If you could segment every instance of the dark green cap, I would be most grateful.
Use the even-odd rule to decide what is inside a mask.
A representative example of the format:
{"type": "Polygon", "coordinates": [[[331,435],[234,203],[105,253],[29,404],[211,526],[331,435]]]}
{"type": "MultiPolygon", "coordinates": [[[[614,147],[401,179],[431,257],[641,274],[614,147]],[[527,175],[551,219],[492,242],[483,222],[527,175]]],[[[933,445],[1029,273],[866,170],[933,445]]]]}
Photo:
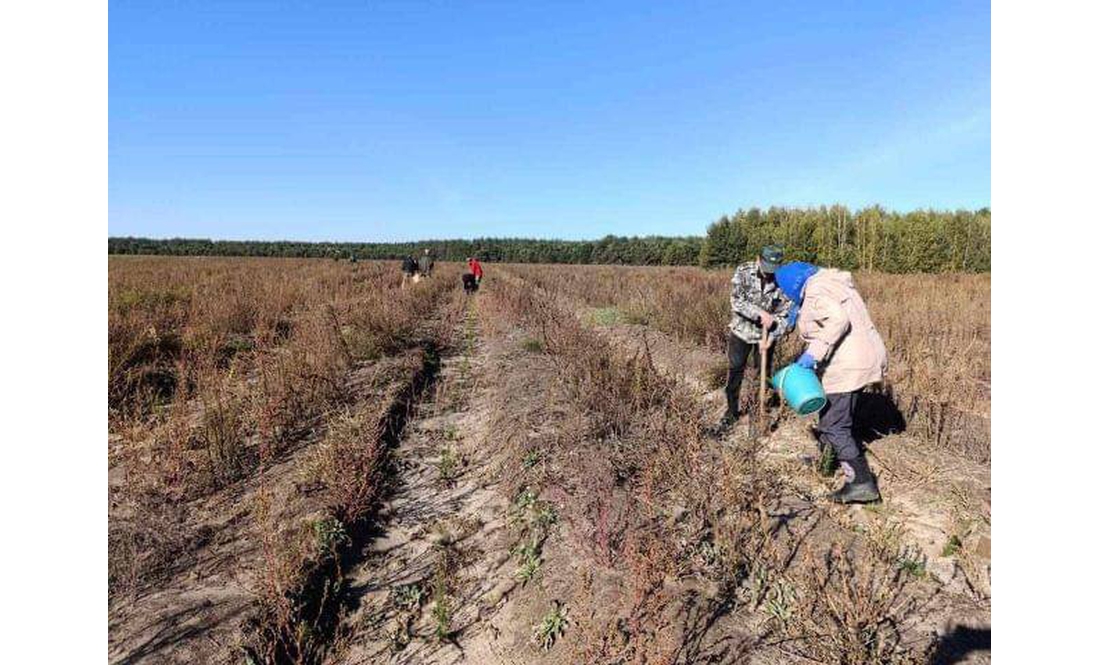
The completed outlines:
{"type": "Polygon", "coordinates": [[[774,245],[768,245],[761,250],[760,257],[760,267],[763,272],[772,273],[782,264],[784,258],[784,254],[781,247],[774,245]]]}

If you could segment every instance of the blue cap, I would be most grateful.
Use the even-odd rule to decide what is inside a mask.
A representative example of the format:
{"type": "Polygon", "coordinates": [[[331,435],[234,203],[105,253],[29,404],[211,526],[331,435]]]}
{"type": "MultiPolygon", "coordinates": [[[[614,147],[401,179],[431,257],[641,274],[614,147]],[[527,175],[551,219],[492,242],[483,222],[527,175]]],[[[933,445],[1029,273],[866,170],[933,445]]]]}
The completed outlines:
{"type": "Polygon", "coordinates": [[[777,269],[775,273],[776,282],[785,295],[798,305],[802,303],[802,292],[806,281],[820,269],[812,264],[801,262],[790,262],[777,269]]]}

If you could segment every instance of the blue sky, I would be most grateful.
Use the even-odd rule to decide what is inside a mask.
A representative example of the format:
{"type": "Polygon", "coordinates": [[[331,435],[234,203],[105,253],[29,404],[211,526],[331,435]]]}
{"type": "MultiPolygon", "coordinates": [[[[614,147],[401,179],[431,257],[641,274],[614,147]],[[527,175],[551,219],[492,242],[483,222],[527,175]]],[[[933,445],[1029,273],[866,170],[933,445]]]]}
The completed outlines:
{"type": "Polygon", "coordinates": [[[606,235],[699,234],[718,216],[749,206],[881,203],[891,209],[982,207],[990,202],[990,7],[988,3],[724,2],[705,3],[589,2],[115,2],[109,3],[109,234],[237,239],[370,240],[495,236],[590,238],[606,235]]]}

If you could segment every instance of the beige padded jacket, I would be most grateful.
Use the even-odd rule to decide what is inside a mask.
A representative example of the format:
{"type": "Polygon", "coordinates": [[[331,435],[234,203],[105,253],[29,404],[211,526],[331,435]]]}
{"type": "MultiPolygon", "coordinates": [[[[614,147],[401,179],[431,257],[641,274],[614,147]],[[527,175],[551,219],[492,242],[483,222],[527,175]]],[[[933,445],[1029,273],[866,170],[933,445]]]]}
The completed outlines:
{"type": "Polygon", "coordinates": [[[829,394],[855,391],[883,379],[887,367],[887,354],[885,346],[874,324],[849,272],[832,269],[821,269],[807,280],[802,305],[797,322],[797,332],[808,345],[806,350],[818,360],[824,391],[829,394]]]}

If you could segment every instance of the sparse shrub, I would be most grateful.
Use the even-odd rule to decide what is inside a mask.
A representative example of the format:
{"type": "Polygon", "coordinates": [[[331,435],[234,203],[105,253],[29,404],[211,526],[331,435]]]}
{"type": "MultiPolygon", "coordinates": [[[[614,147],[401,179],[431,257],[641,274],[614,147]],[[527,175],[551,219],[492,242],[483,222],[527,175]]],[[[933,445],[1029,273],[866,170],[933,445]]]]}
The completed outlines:
{"type": "Polygon", "coordinates": [[[382,423],[380,414],[365,411],[355,412],[338,412],[328,420],[327,434],[313,451],[311,465],[314,480],[320,484],[326,496],[326,502],[339,520],[344,523],[352,523],[358,520],[372,505],[380,486],[379,476],[382,459],[385,453],[381,438],[382,423]]]}
{"type": "Polygon", "coordinates": [[[315,541],[316,550],[332,556],[336,556],[337,548],[350,541],[344,525],[337,517],[329,516],[312,521],[312,525],[315,541]]]}
{"type": "Polygon", "coordinates": [[[450,483],[454,481],[458,474],[460,462],[458,457],[452,447],[446,446],[442,451],[437,463],[437,467],[440,479],[446,483],[450,483]]]}
{"type": "Polygon", "coordinates": [[[898,567],[914,578],[924,578],[927,572],[926,565],[926,558],[917,547],[910,545],[902,548],[898,553],[897,562],[898,567]]]}
{"type": "Polygon", "coordinates": [[[792,651],[800,657],[820,662],[850,663],[856,665],[897,664],[914,664],[924,662],[925,653],[918,646],[903,640],[903,630],[916,608],[916,598],[907,592],[911,577],[909,569],[875,562],[862,564],[849,550],[834,548],[822,558],[814,558],[796,585],[797,593],[788,619],[782,626],[783,633],[791,638],[792,651]]]}
{"type": "Polygon", "coordinates": [[[244,443],[244,439],[248,435],[244,400],[230,390],[219,386],[201,394],[202,423],[196,434],[196,440],[201,449],[205,451],[209,476],[214,486],[225,485],[241,477],[248,465],[244,443]]]}
{"type": "Polygon", "coordinates": [[[602,326],[614,325],[623,322],[624,318],[621,312],[616,307],[605,307],[592,310],[589,314],[589,319],[593,325],[602,326]]]}
{"type": "Polygon", "coordinates": [[[431,614],[434,624],[434,634],[437,640],[444,641],[452,638],[452,601],[450,595],[450,577],[452,573],[453,561],[451,552],[445,547],[440,550],[432,579],[432,604],[431,614]]]}

